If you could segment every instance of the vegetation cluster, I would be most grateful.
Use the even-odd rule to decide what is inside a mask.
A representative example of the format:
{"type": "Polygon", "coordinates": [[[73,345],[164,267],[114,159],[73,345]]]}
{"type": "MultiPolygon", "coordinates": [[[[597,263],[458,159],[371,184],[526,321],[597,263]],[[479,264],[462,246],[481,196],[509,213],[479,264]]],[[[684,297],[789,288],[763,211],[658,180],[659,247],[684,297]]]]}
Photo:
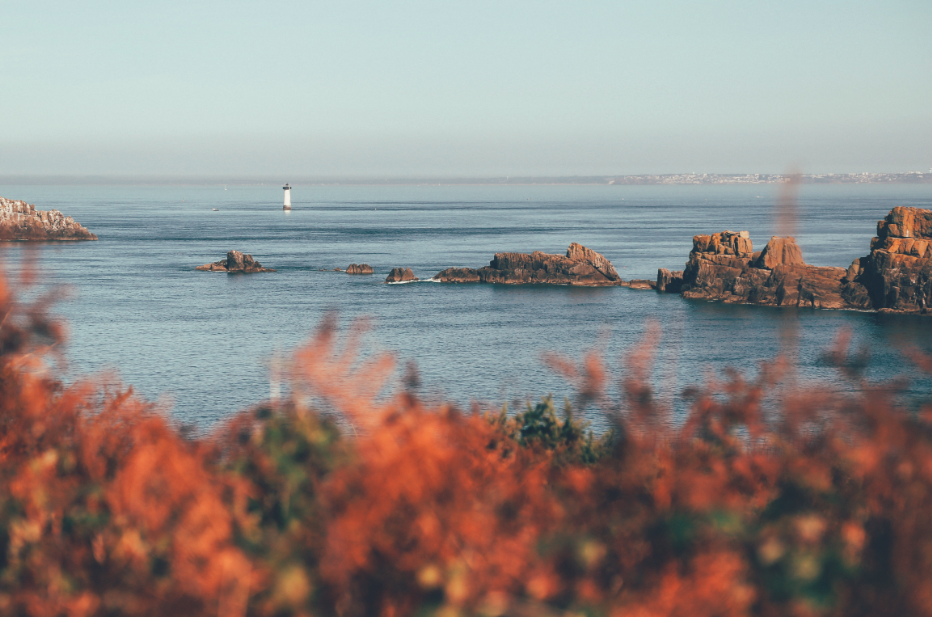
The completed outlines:
{"type": "MultiPolygon", "coordinates": [[[[548,398],[518,414],[463,412],[450,405],[425,403],[409,388],[387,400],[377,396],[395,368],[389,354],[358,361],[359,333],[341,337],[332,318],[293,356],[290,397],[239,413],[207,436],[192,436],[128,390],[111,390],[92,379],[66,386],[58,376],[63,326],[49,315],[47,299],[23,306],[8,280],[0,285],[0,614],[40,616],[181,615],[259,616],[554,615],[684,616],[801,615],[932,615],[932,407],[910,412],[897,404],[896,387],[865,384],[843,341],[826,356],[858,385],[847,396],[820,389],[780,388],[788,365],[770,362],[750,382],[737,373],[689,391],[690,416],[677,424],[649,387],[652,334],[626,358],[625,375],[615,384],[595,353],[579,363],[552,357],[549,363],[576,386],[576,407],[600,408],[613,423],[613,431],[598,439],[548,398]],[[354,430],[342,432],[332,418],[341,416],[354,430]]],[[[932,369],[932,359],[916,356],[922,368],[932,369]]]]}

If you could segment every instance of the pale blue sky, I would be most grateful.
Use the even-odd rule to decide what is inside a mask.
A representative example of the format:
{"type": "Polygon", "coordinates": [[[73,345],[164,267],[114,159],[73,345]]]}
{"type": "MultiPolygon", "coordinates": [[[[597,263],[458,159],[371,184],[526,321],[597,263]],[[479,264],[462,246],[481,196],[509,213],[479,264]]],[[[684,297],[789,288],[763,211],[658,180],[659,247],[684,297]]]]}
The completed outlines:
{"type": "Polygon", "coordinates": [[[0,174],[121,174],[365,176],[628,174],[682,172],[781,172],[794,167],[810,172],[926,170],[932,167],[932,8],[930,0],[810,1],[483,2],[194,2],[57,2],[0,0],[0,174]]]}

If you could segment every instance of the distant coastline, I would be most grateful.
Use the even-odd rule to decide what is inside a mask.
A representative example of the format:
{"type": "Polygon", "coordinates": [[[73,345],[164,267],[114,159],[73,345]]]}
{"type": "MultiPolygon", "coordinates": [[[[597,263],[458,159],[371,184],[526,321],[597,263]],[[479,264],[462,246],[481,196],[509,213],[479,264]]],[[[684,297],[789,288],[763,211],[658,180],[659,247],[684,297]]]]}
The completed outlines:
{"type": "MultiPolygon", "coordinates": [[[[488,185],[496,186],[509,185],[752,185],[785,183],[792,176],[788,174],[707,174],[703,173],[549,176],[457,177],[302,177],[285,173],[281,175],[294,185],[323,186],[488,185]]],[[[0,185],[30,185],[41,184],[64,185],[177,185],[182,186],[231,185],[279,185],[282,181],[282,177],[260,176],[174,176],[32,175],[8,175],[0,175],[0,185]]],[[[798,179],[801,184],[932,184],[932,170],[927,172],[911,171],[907,172],[873,173],[799,174],[798,179]]]]}

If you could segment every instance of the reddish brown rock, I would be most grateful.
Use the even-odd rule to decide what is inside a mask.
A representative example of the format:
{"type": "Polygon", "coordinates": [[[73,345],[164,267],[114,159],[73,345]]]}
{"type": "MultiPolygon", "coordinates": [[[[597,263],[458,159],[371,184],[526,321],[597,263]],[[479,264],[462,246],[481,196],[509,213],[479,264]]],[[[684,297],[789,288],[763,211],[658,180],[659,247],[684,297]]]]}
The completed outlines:
{"type": "Polygon", "coordinates": [[[642,290],[657,289],[657,282],[645,279],[634,279],[629,281],[624,282],[619,286],[622,286],[637,290],[642,290]]]}
{"type": "Polygon", "coordinates": [[[877,230],[877,236],[882,239],[887,237],[908,239],[913,238],[932,238],[932,211],[928,210],[908,207],[896,207],[891,210],[884,220],[878,221],[877,230]]]}
{"type": "Polygon", "coordinates": [[[477,283],[482,282],[479,275],[478,270],[469,268],[449,268],[432,277],[436,280],[451,283],[477,283]]]}
{"type": "Polygon", "coordinates": [[[593,267],[609,280],[614,281],[621,281],[621,278],[610,261],[600,254],[586,247],[574,242],[568,248],[566,255],[568,259],[579,262],[587,263],[593,267]]]}
{"type": "Polygon", "coordinates": [[[538,251],[529,254],[521,253],[496,253],[489,266],[477,269],[463,268],[449,268],[435,275],[434,279],[442,282],[457,283],[547,284],[586,286],[608,286],[621,285],[622,281],[609,260],[598,253],[573,242],[567,251],[566,256],[545,253],[538,251]]]}
{"type": "Polygon", "coordinates": [[[385,281],[387,283],[395,283],[400,282],[415,281],[419,280],[410,268],[393,268],[385,281]]]}
{"type": "Polygon", "coordinates": [[[659,292],[678,293],[681,291],[683,279],[683,271],[672,271],[662,268],[659,269],[655,287],[659,292]]]}
{"type": "Polygon", "coordinates": [[[69,216],[65,216],[57,210],[44,211],[36,210],[34,206],[23,201],[10,200],[0,197],[0,240],[11,241],[88,241],[98,240],[97,236],[91,233],[87,229],[76,222],[69,216]]]}
{"type": "Polygon", "coordinates": [[[729,255],[741,257],[749,257],[752,253],[752,244],[747,231],[733,232],[728,230],[710,235],[698,235],[693,237],[694,245],[693,252],[708,253],[722,255],[729,255]]]}
{"type": "MultiPolygon", "coordinates": [[[[730,303],[745,303],[778,306],[797,306],[829,309],[852,308],[871,308],[864,286],[849,277],[849,271],[841,268],[810,266],[803,261],[801,251],[793,238],[773,237],[761,253],[752,253],[751,240],[742,233],[723,232],[710,236],[694,236],[694,247],[682,276],[681,292],[684,297],[719,301],[730,303]]],[[[658,290],[662,281],[673,277],[660,271],[658,275],[658,290]]]]}
{"type": "MultiPolygon", "coordinates": [[[[737,246],[733,232],[694,237],[694,247],[683,275],[682,294],[689,298],[783,306],[802,306],[836,309],[840,308],[894,312],[927,312],[932,304],[932,210],[896,207],[877,226],[877,236],[870,242],[870,254],[855,260],[847,269],[806,265],[799,247],[792,238],[773,237],[763,251],[746,256],[749,247],[737,246]]],[[[661,271],[658,275],[658,289],[664,288],[665,276],[661,271]]]]}
{"type": "Polygon", "coordinates": [[[796,265],[801,266],[806,265],[803,259],[801,250],[793,237],[784,237],[773,236],[763,250],[755,260],[755,267],[772,270],[780,265],[796,265]]]}
{"type": "Polygon", "coordinates": [[[869,255],[855,260],[847,270],[847,279],[864,287],[873,307],[878,310],[904,312],[927,312],[932,304],[932,211],[924,209],[896,207],[877,226],[878,237],[872,238],[869,255]]]}
{"type": "Polygon", "coordinates": [[[346,274],[359,275],[370,275],[374,273],[373,268],[367,264],[358,264],[358,265],[354,263],[349,265],[346,270],[346,274]]]}
{"type": "Polygon", "coordinates": [[[196,270],[233,273],[246,273],[275,272],[274,269],[266,268],[262,267],[260,263],[253,259],[252,255],[233,250],[228,252],[226,259],[196,267],[196,270]]]}

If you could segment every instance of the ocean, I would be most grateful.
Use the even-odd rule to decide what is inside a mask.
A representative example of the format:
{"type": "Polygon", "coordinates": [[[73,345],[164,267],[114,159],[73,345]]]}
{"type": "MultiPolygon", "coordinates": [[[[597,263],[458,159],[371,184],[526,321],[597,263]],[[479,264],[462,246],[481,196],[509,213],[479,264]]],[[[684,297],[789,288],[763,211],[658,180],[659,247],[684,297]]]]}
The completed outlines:
{"type": "MultiPolygon", "coordinates": [[[[271,396],[270,363],[306,340],[329,311],[337,312],[343,331],[359,318],[370,318],[365,352],[392,351],[398,356],[399,376],[408,362],[417,363],[423,398],[491,408],[522,406],[552,392],[558,402],[573,394],[571,386],[541,361],[548,351],[579,360],[589,349],[599,349],[616,378],[624,374],[624,359],[654,323],[661,333],[652,376],[659,395],[683,414],[682,389],[723,377],[729,366],[751,378],[784,349],[796,363],[798,380],[843,390],[853,388],[821,358],[842,328],[851,331],[853,346],[871,352],[866,378],[873,383],[904,377],[910,380],[905,394],[910,400],[928,393],[931,382],[916,371],[903,353],[906,348],[932,349],[932,317],[727,305],[623,288],[452,285],[427,282],[387,285],[383,281],[393,266],[409,267],[423,280],[450,266],[481,267],[501,251],[562,253],[576,241],[610,258],[623,278],[656,278],[657,268],[683,269],[695,234],[748,229],[757,251],[776,233],[780,186],[770,185],[651,186],[295,186],[292,212],[283,212],[281,184],[262,186],[1,186],[0,195],[69,214],[99,236],[99,242],[44,244],[38,250],[41,284],[69,291],[54,311],[69,322],[66,379],[99,374],[128,385],[181,421],[207,431],[223,418],[271,396]],[[223,258],[231,248],[250,254],[275,273],[232,275],[196,271],[194,267],[223,258]],[[374,276],[352,276],[331,270],[365,262],[375,268],[374,276]]],[[[804,185],[799,187],[796,236],[808,264],[847,267],[854,258],[868,254],[876,223],[894,206],[932,207],[932,185],[804,185]]],[[[29,246],[17,243],[2,247],[6,268],[13,273],[29,246]]],[[[581,410],[597,431],[606,428],[606,419],[593,410],[581,410]]]]}

